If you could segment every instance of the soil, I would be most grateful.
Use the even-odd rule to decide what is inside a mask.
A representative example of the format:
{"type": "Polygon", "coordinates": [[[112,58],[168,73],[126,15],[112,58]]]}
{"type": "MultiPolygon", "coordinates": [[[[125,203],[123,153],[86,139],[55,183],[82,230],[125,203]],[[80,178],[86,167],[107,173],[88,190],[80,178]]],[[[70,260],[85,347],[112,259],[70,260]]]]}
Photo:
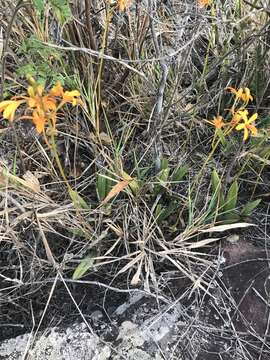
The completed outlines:
{"type": "MultiPolygon", "coordinates": [[[[269,330],[270,308],[270,278],[269,257],[267,251],[262,247],[256,247],[252,242],[242,239],[233,244],[225,240],[222,244],[220,255],[220,265],[212,283],[212,287],[208,296],[197,290],[191,297],[185,297],[175,304],[180,315],[176,318],[170,338],[170,346],[174,347],[174,354],[184,360],[208,360],[255,359],[266,360],[270,358],[270,334],[269,330]]],[[[113,343],[117,342],[120,326],[123,322],[132,320],[136,311],[136,324],[142,324],[148,319],[170,310],[165,310],[169,306],[151,297],[141,297],[132,304],[126,305],[130,297],[130,293],[112,291],[96,285],[67,283],[74,299],[77,303],[86,320],[93,328],[97,336],[101,335],[104,340],[113,343]],[[93,314],[102,312],[102,321],[93,321],[93,314]],[[104,332],[104,326],[110,330],[104,332]]],[[[5,301],[8,297],[3,298],[1,308],[1,317],[0,340],[11,338],[29,332],[36,327],[40,320],[52,289],[53,281],[27,286],[21,286],[20,292],[21,296],[11,302],[5,301]]],[[[82,320],[73,302],[62,282],[57,282],[41,325],[40,330],[44,330],[49,327],[58,326],[63,328],[82,320]]],[[[166,297],[173,296],[175,300],[181,298],[188,285],[186,281],[172,280],[167,287],[171,293],[164,291],[166,297]]],[[[89,280],[105,283],[106,273],[94,273],[89,276],[89,280]]],[[[118,279],[118,283],[108,284],[120,288],[124,283],[122,279],[118,279]]],[[[5,288],[7,282],[1,279],[0,286],[5,288]]]]}

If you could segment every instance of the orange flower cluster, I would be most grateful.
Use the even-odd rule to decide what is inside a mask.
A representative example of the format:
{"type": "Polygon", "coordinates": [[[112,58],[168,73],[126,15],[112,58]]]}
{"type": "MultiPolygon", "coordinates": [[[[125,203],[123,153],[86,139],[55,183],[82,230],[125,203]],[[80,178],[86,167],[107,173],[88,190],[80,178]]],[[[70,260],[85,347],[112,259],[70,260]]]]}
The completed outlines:
{"type": "Polygon", "coordinates": [[[214,117],[214,119],[210,122],[216,129],[220,131],[224,127],[229,127],[229,131],[234,129],[238,131],[243,131],[243,140],[246,141],[250,135],[257,136],[258,131],[255,125],[255,121],[259,115],[256,113],[249,117],[249,111],[244,108],[248,105],[249,101],[253,101],[253,97],[251,96],[250,89],[246,87],[244,88],[237,89],[230,87],[226,89],[234,94],[237,100],[243,101],[243,106],[238,109],[232,108],[230,111],[232,115],[231,120],[227,122],[220,116],[214,117]]]}
{"type": "Polygon", "coordinates": [[[28,88],[28,96],[16,96],[8,100],[0,102],[0,113],[3,113],[3,118],[12,122],[15,118],[16,112],[19,106],[25,103],[26,107],[24,114],[18,117],[18,119],[30,119],[34,124],[38,133],[45,133],[45,125],[50,124],[55,129],[57,117],[57,113],[67,102],[74,106],[82,104],[79,91],[77,90],[69,91],[65,91],[59,81],[53,86],[49,92],[45,93],[44,86],[40,85],[32,78],[29,79],[30,85],[28,88]]]}
{"type": "Polygon", "coordinates": [[[212,0],[198,0],[198,3],[199,7],[206,7],[210,5],[211,1],[212,0]]]}
{"type": "Polygon", "coordinates": [[[124,11],[129,7],[130,3],[130,1],[128,0],[117,0],[117,7],[119,10],[120,11],[124,11]]]}

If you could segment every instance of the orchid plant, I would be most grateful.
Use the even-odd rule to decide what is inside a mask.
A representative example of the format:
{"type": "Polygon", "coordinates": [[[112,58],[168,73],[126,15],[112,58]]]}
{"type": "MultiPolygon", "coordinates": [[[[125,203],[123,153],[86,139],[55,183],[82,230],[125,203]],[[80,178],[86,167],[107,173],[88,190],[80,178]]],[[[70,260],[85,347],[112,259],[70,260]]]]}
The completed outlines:
{"type": "Polygon", "coordinates": [[[39,84],[30,76],[28,80],[30,84],[27,91],[28,95],[15,96],[8,100],[0,101],[0,115],[2,112],[2,117],[11,122],[15,120],[31,120],[35,126],[38,133],[43,133],[46,143],[48,143],[46,135],[46,127],[50,125],[55,131],[57,119],[57,114],[64,105],[69,103],[73,106],[81,105],[82,103],[80,96],[79,90],[65,91],[59,81],[46,93],[44,86],[39,84]],[[24,111],[19,114],[18,108],[24,105],[24,111]]]}
{"type": "Polygon", "coordinates": [[[82,105],[82,101],[80,98],[80,93],[78,90],[66,91],[59,81],[50,89],[46,92],[44,86],[37,83],[33,77],[28,77],[29,85],[27,91],[27,95],[15,96],[10,99],[0,102],[0,115],[2,112],[2,118],[12,122],[18,120],[31,120],[35,126],[37,133],[43,134],[46,143],[49,147],[53,154],[61,175],[67,187],[70,196],[76,208],[88,208],[87,205],[77,192],[72,189],[67,179],[57,151],[55,139],[56,128],[59,111],[63,108],[65,104],[70,104],[74,106],[82,105]],[[52,131],[49,132],[50,138],[50,142],[48,141],[46,133],[47,128],[52,131]]]}
{"type": "Polygon", "coordinates": [[[225,121],[222,116],[217,116],[211,121],[207,121],[216,128],[216,132],[219,136],[223,138],[227,135],[234,130],[239,131],[243,131],[243,139],[244,143],[250,136],[257,136],[258,132],[255,124],[255,120],[256,120],[259,114],[255,113],[249,116],[249,112],[246,108],[249,102],[254,100],[251,94],[250,89],[246,87],[237,89],[230,87],[226,89],[235,96],[235,100],[234,104],[230,110],[231,117],[229,121],[225,121]],[[235,108],[239,101],[243,102],[240,107],[235,108]],[[223,133],[222,128],[226,129],[223,133]]]}

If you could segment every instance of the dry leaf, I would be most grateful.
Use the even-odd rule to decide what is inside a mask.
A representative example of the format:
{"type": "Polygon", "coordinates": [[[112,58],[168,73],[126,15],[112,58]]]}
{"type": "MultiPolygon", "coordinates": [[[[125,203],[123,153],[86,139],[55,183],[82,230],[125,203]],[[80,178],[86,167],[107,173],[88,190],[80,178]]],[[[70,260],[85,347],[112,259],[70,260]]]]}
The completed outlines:
{"type": "Polygon", "coordinates": [[[102,204],[104,204],[108,203],[111,199],[117,195],[122,191],[129,185],[130,181],[131,180],[125,180],[118,182],[110,191],[106,197],[102,202],[102,204]]]}
{"type": "Polygon", "coordinates": [[[0,177],[5,179],[5,183],[8,180],[12,184],[17,186],[20,185],[36,193],[36,192],[40,192],[40,187],[38,179],[30,172],[29,171],[24,175],[24,179],[10,173],[9,172],[6,168],[0,166],[0,177]]]}
{"type": "Polygon", "coordinates": [[[144,253],[140,252],[142,253],[138,253],[140,254],[134,258],[127,264],[122,268],[120,270],[117,275],[122,274],[120,273],[124,273],[135,265],[138,261],[142,261],[143,257],[144,257],[144,253]]]}
{"type": "Polygon", "coordinates": [[[92,132],[89,135],[89,139],[94,142],[98,144],[100,141],[104,144],[106,145],[110,145],[112,142],[112,141],[109,135],[104,132],[101,132],[98,136],[92,132]]]}
{"type": "Polygon", "coordinates": [[[213,242],[215,242],[221,239],[219,238],[208,238],[210,239],[206,239],[196,242],[192,243],[187,247],[190,249],[195,249],[206,246],[207,245],[213,242]]]}
{"type": "Polygon", "coordinates": [[[4,45],[3,33],[3,29],[1,26],[0,31],[0,60],[4,54],[3,55],[4,45]]]}
{"type": "Polygon", "coordinates": [[[26,182],[26,186],[33,190],[35,192],[41,192],[40,185],[39,181],[35,175],[34,175],[29,171],[27,171],[23,176],[23,178],[26,182]]]}
{"type": "Polygon", "coordinates": [[[200,231],[203,232],[221,232],[237,228],[243,228],[251,226],[256,226],[255,224],[247,223],[234,223],[236,224],[220,225],[216,226],[206,229],[200,231]]]}
{"type": "Polygon", "coordinates": [[[141,283],[141,279],[140,276],[141,278],[142,266],[142,261],[141,261],[136,272],[132,278],[131,283],[132,286],[135,286],[141,283]]]}
{"type": "Polygon", "coordinates": [[[109,135],[103,132],[102,131],[99,135],[99,137],[102,143],[107,144],[105,145],[109,145],[113,142],[112,141],[109,135]]]}

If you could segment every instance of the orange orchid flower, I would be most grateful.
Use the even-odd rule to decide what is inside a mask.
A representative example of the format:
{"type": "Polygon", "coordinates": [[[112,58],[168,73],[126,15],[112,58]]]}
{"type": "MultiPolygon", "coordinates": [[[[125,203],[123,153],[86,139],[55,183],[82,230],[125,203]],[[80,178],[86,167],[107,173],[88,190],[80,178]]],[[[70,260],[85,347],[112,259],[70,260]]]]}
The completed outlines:
{"type": "Polygon", "coordinates": [[[217,116],[216,118],[215,116],[213,121],[211,121],[211,124],[215,126],[216,129],[220,129],[227,124],[224,122],[222,117],[221,116],[217,116]]]}
{"type": "Polygon", "coordinates": [[[249,135],[250,134],[254,136],[256,136],[258,132],[258,131],[254,123],[258,116],[258,114],[256,113],[254,114],[248,119],[246,111],[243,111],[242,113],[242,117],[243,123],[238,124],[235,129],[238,131],[244,130],[243,140],[245,141],[248,139],[249,135]]]}
{"type": "Polygon", "coordinates": [[[198,0],[198,3],[199,7],[206,7],[210,5],[211,1],[209,0],[198,0]]]}
{"type": "Polygon", "coordinates": [[[250,89],[246,87],[244,88],[239,88],[238,90],[232,87],[228,87],[227,90],[234,94],[236,97],[236,98],[241,100],[245,103],[247,104],[249,101],[253,101],[253,98],[251,94],[250,89]]]}
{"type": "Polygon", "coordinates": [[[78,90],[66,91],[65,92],[60,82],[57,82],[48,93],[45,93],[44,86],[37,84],[33,78],[29,77],[28,79],[31,85],[27,89],[28,96],[13,97],[11,100],[7,100],[0,102],[0,113],[3,113],[3,118],[13,122],[16,112],[19,106],[26,102],[27,106],[27,111],[30,111],[31,115],[20,116],[19,119],[31,119],[36,128],[37,132],[40,133],[45,132],[45,127],[47,123],[51,124],[54,129],[56,125],[57,113],[64,104],[69,103],[74,106],[83,104],[80,98],[80,93],[78,90]]]}

